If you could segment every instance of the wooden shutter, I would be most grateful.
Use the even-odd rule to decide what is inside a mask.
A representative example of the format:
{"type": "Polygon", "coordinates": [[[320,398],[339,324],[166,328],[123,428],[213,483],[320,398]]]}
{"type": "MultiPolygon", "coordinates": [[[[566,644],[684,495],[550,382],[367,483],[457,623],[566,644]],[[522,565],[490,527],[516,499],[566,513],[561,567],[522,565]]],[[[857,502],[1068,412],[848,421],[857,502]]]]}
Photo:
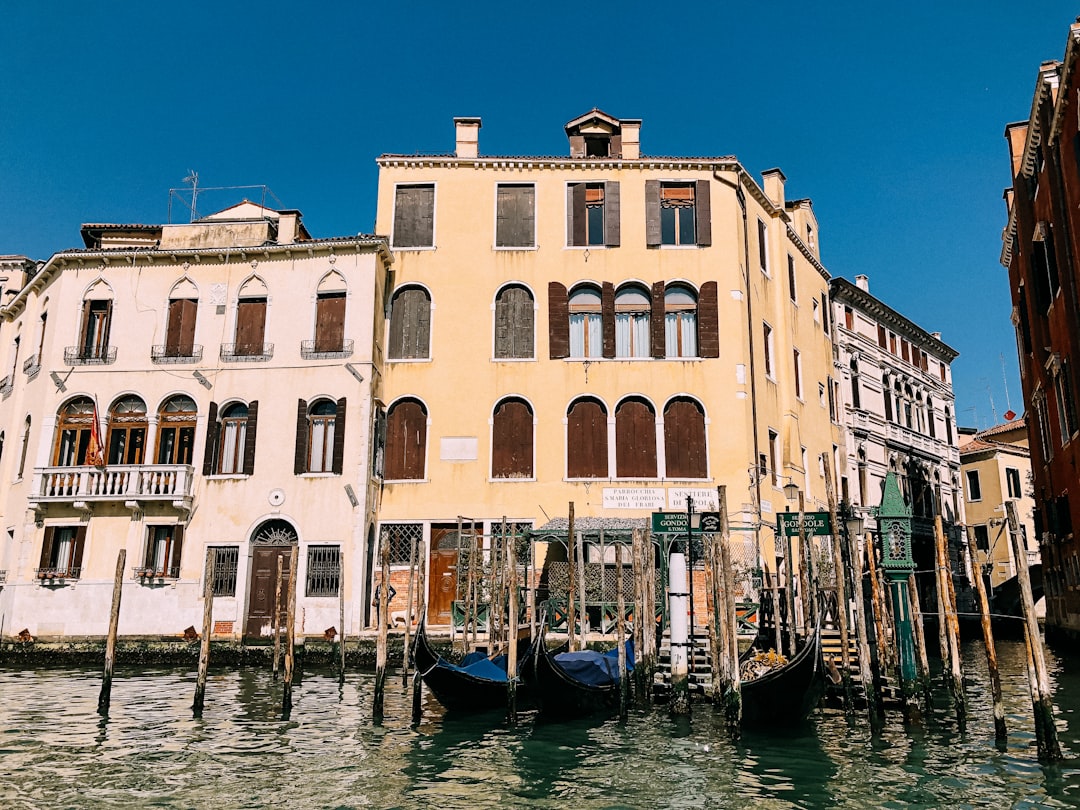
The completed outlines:
{"type": "Polygon", "coordinates": [[[614,181],[605,182],[604,214],[605,244],[612,247],[620,245],[620,194],[619,183],[614,181]]]}
{"type": "Polygon", "coordinates": [[[332,465],[333,472],[337,474],[343,474],[346,421],[346,398],[342,397],[336,403],[336,408],[332,465]]]}
{"type": "Polygon", "coordinates": [[[405,400],[396,404],[389,413],[387,423],[385,478],[391,480],[421,480],[424,473],[426,438],[426,413],[418,402],[405,400]]]}
{"type": "Polygon", "coordinates": [[[667,468],[665,474],[669,478],[706,478],[707,474],[704,415],[698,403],[685,399],[680,399],[670,402],[664,412],[664,432],[666,463],[667,468]]]}
{"type": "Polygon", "coordinates": [[[528,406],[523,402],[515,400],[509,400],[500,404],[493,417],[492,444],[492,478],[514,478],[531,477],[533,473],[533,435],[532,414],[528,406]]]}
{"type": "MultiPolygon", "coordinates": [[[[82,561],[84,553],[85,541],[87,529],[86,525],[79,525],[76,530],[71,554],[69,570],[74,569],[78,570],[82,568],[82,561]]],[[[78,574],[81,575],[81,569],[78,574]]]]}
{"type": "Polygon", "coordinates": [[[568,357],[570,352],[570,341],[568,295],[567,288],[560,282],[549,282],[548,288],[549,354],[550,359],[559,359],[568,357]]]}
{"type": "Polygon", "coordinates": [[[712,242],[711,233],[711,215],[710,180],[697,180],[695,194],[696,241],[699,246],[711,246],[712,242]]]}
{"type": "Polygon", "coordinates": [[[296,437],[294,459],[294,474],[298,475],[308,471],[308,424],[307,401],[301,398],[298,399],[296,425],[296,437]]]}
{"type": "Polygon", "coordinates": [[[93,349],[93,342],[94,328],[91,316],[91,301],[87,300],[83,302],[82,313],[82,335],[81,344],[79,348],[79,355],[84,358],[90,356],[93,349]]]}
{"type": "Polygon", "coordinates": [[[429,354],[430,332],[430,300],[426,291],[419,288],[409,288],[399,292],[394,298],[392,303],[389,354],[390,359],[410,359],[427,358],[429,354]]]}
{"type": "Polygon", "coordinates": [[[612,282],[603,282],[601,289],[602,346],[602,353],[604,358],[614,358],[616,354],[615,307],[615,291],[612,282]]]}
{"type": "Polygon", "coordinates": [[[607,416],[600,403],[590,400],[580,400],[574,404],[568,414],[567,427],[567,477],[572,478],[603,478],[608,476],[607,426],[607,416]]]}
{"type": "Polygon", "coordinates": [[[663,358],[666,354],[665,305],[665,281],[654,282],[651,291],[650,334],[651,356],[655,358],[663,358]]]}
{"type": "Polygon", "coordinates": [[[647,180],[645,184],[646,230],[646,247],[658,247],[661,243],[660,198],[660,182],[656,180],[647,180]]]}
{"type": "Polygon", "coordinates": [[[528,291],[520,287],[508,287],[500,291],[495,308],[495,357],[500,359],[511,358],[533,358],[533,301],[528,291]]]}
{"type": "Polygon", "coordinates": [[[433,227],[434,185],[421,185],[419,186],[400,186],[396,188],[393,233],[393,247],[433,247],[433,227]]]}
{"type": "Polygon", "coordinates": [[[315,352],[337,352],[342,350],[344,341],[344,324],[346,297],[344,292],[320,294],[317,299],[315,334],[315,352]]]}
{"type": "Polygon", "coordinates": [[[257,355],[263,353],[264,345],[266,308],[267,298],[253,298],[251,299],[241,299],[238,303],[236,342],[236,354],[243,355],[257,355]]]}
{"type": "Polygon", "coordinates": [[[612,135],[609,141],[609,156],[614,158],[622,156],[622,146],[621,135],[612,135]]]}
{"type": "Polygon", "coordinates": [[[570,156],[573,158],[583,158],[585,155],[585,137],[582,135],[569,135],[570,151],[570,156]]]}
{"type": "Polygon", "coordinates": [[[168,314],[165,347],[167,356],[180,356],[181,332],[183,325],[183,306],[184,299],[171,299],[168,305],[168,314]]]}
{"type": "Polygon", "coordinates": [[[498,185],[497,190],[497,206],[496,245],[500,247],[533,247],[535,243],[534,232],[534,213],[535,187],[531,185],[498,185]]]}
{"type": "Polygon", "coordinates": [[[570,244],[574,246],[583,246],[588,244],[587,233],[586,183],[575,183],[570,186],[569,205],[569,222],[570,244]]]}
{"type": "Polygon", "coordinates": [[[716,281],[710,281],[702,284],[698,294],[698,355],[703,358],[719,358],[718,294],[716,281]]]}
{"type": "Polygon", "coordinates": [[[172,541],[172,551],[169,560],[166,560],[166,565],[168,569],[165,573],[168,575],[174,571],[178,573],[182,557],[182,549],[184,533],[184,526],[180,524],[176,524],[173,528],[172,541]]]}
{"type": "Polygon", "coordinates": [[[640,400],[626,400],[619,405],[616,411],[616,476],[622,478],[655,478],[657,466],[655,416],[650,407],[640,400]]]}
{"type": "Polygon", "coordinates": [[[55,527],[50,526],[44,529],[43,541],[41,554],[39,562],[39,568],[48,568],[52,567],[52,554],[54,542],[55,527]]]}
{"type": "Polygon", "coordinates": [[[248,414],[246,426],[246,437],[244,450],[243,473],[246,475],[253,475],[254,469],[258,415],[258,401],[252,401],[248,406],[248,414]]]}
{"type": "Polygon", "coordinates": [[[213,474],[220,426],[218,419],[218,407],[216,402],[211,402],[209,406],[207,421],[202,474],[208,476],[213,474]]]}

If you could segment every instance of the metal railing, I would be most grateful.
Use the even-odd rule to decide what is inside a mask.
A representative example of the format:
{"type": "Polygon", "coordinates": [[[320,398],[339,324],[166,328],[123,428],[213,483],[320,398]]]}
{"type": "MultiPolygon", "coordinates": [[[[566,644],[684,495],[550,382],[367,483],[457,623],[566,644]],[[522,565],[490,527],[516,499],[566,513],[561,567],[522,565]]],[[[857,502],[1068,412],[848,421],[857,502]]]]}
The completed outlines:
{"type": "Polygon", "coordinates": [[[179,347],[163,344],[151,346],[151,361],[158,364],[175,364],[192,363],[201,361],[203,356],[203,346],[199,345],[183,346],[179,347]]]}
{"type": "Polygon", "coordinates": [[[64,362],[69,365],[113,364],[117,356],[117,347],[104,346],[100,347],[73,346],[64,348],[64,362]]]}
{"type": "Polygon", "coordinates": [[[269,360],[273,357],[274,349],[274,343],[247,344],[239,343],[232,343],[228,344],[221,344],[219,356],[222,361],[229,362],[264,362],[269,360]]]}
{"type": "Polygon", "coordinates": [[[301,340],[301,356],[305,359],[340,358],[352,357],[355,342],[351,339],[341,340],[338,348],[328,347],[326,343],[314,340],[301,340]]]}
{"type": "Polygon", "coordinates": [[[35,354],[26,360],[23,365],[23,372],[28,376],[32,376],[40,370],[40,354],[35,354]]]}
{"type": "Polygon", "coordinates": [[[68,579],[79,579],[81,572],[81,566],[60,566],[62,567],[41,568],[35,569],[35,574],[38,580],[45,582],[68,579]]]}
{"type": "Polygon", "coordinates": [[[177,579],[180,575],[180,570],[179,566],[172,566],[165,568],[157,568],[153,566],[142,566],[133,568],[133,578],[141,580],[152,579],[177,579]]]}
{"type": "Polygon", "coordinates": [[[80,500],[106,500],[145,499],[175,500],[190,497],[194,470],[191,465],[111,465],[104,467],[83,466],[35,468],[35,478],[29,502],[80,500]]]}

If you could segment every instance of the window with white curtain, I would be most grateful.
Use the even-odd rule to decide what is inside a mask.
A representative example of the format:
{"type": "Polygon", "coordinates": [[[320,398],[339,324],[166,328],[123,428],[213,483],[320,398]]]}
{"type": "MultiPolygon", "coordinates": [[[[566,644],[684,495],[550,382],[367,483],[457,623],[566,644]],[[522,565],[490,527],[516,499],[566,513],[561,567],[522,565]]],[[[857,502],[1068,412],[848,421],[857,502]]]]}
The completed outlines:
{"type": "Polygon", "coordinates": [[[570,356],[574,358],[602,358],[602,319],[600,290],[594,287],[583,287],[575,290],[569,298],[570,340],[570,356]]]}
{"type": "Polygon", "coordinates": [[[697,357],[697,299],[693,291],[687,287],[674,285],[667,288],[665,292],[665,357],[697,357]]]}
{"type": "Polygon", "coordinates": [[[649,338],[650,334],[650,299],[647,290],[634,286],[619,289],[615,297],[616,356],[645,358],[650,356],[649,338]]]}

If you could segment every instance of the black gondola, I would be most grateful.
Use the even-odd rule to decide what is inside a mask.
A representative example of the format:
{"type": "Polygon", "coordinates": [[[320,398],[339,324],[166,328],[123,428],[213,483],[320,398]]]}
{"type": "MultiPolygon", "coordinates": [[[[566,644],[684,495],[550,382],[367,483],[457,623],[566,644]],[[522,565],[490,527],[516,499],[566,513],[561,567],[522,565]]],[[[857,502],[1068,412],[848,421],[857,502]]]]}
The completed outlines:
{"type": "MultiPolygon", "coordinates": [[[[603,666],[582,662],[583,653],[566,654],[558,651],[549,651],[543,641],[543,634],[539,632],[520,667],[521,679],[529,688],[533,702],[542,714],[555,717],[574,717],[615,710],[619,704],[619,682],[617,658],[617,649],[605,654],[593,653],[593,657],[608,658],[603,666]],[[594,677],[586,681],[575,675],[571,662],[589,668],[594,677]],[[563,658],[565,654],[574,658],[563,658]]],[[[629,672],[633,665],[632,646],[627,643],[629,672]]]]}
{"type": "MultiPolygon", "coordinates": [[[[781,725],[798,723],[804,720],[818,703],[825,689],[823,660],[821,650],[820,630],[816,629],[814,633],[789,662],[758,677],[741,683],[742,721],[745,726],[781,725]]],[[[743,657],[748,657],[752,649],[743,657]]]]}
{"type": "MultiPolygon", "coordinates": [[[[461,666],[450,663],[432,649],[426,634],[425,622],[420,622],[413,645],[413,662],[424,683],[436,698],[447,710],[455,712],[477,712],[505,708],[507,704],[508,683],[504,655],[493,661],[480,654],[472,654],[461,661],[467,666],[461,666]]],[[[519,706],[525,703],[528,697],[518,682],[517,699],[519,706]]]]}

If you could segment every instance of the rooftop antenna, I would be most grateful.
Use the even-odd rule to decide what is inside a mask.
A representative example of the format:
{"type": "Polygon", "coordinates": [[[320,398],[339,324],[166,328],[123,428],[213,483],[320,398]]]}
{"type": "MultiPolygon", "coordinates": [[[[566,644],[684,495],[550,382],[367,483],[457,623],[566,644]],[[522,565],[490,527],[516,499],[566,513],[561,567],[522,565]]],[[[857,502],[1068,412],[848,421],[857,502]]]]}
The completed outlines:
{"type": "Polygon", "coordinates": [[[197,215],[196,206],[196,202],[198,190],[198,175],[196,171],[189,169],[188,175],[184,178],[182,182],[187,183],[191,183],[192,187],[192,193],[190,207],[190,218],[189,222],[194,222],[197,215]]]}
{"type": "Polygon", "coordinates": [[[992,394],[991,388],[989,384],[987,384],[986,388],[991,409],[992,413],[993,421],[990,426],[997,425],[997,419],[996,410],[993,399],[992,394]]]}
{"type": "Polygon", "coordinates": [[[999,356],[1001,364],[1002,374],[1006,399],[1007,409],[1011,412],[1011,400],[1010,402],[1006,371],[1003,353],[999,353],[999,356]]]}

